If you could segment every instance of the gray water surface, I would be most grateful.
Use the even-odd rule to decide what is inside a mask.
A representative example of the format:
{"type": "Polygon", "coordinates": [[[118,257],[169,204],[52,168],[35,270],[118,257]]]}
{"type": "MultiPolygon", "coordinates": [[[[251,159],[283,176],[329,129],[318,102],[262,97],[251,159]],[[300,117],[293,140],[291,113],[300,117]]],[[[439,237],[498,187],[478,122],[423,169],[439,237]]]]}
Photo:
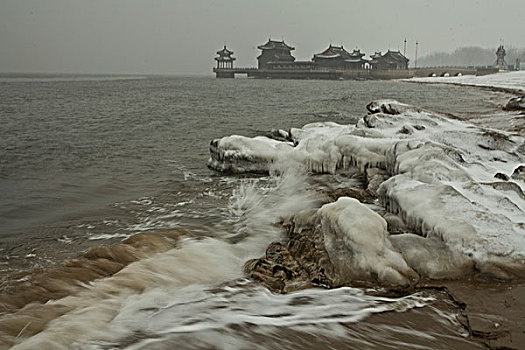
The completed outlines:
{"type": "Polygon", "coordinates": [[[494,102],[486,97],[488,92],[452,86],[423,85],[392,81],[303,81],[287,80],[219,79],[205,77],[17,76],[0,76],[0,248],[11,261],[1,261],[0,270],[5,273],[17,268],[16,259],[23,268],[42,266],[77,252],[92,244],[121,239],[134,233],[149,229],[188,227],[207,235],[212,231],[211,226],[221,222],[224,208],[238,178],[214,173],[206,168],[210,139],[233,134],[251,136],[268,134],[274,128],[288,129],[316,121],[332,121],[340,123],[355,123],[366,111],[365,105],[373,99],[389,98],[443,112],[458,114],[482,113],[495,108],[494,102]]]}

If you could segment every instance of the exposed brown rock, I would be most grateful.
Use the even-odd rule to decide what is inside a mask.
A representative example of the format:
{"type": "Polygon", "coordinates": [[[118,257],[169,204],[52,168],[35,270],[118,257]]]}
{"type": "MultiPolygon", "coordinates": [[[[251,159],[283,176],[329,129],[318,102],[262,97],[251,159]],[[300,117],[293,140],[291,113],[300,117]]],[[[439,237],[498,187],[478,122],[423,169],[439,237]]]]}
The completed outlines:
{"type": "Polygon", "coordinates": [[[389,174],[386,170],[378,168],[370,168],[366,170],[366,176],[367,190],[373,197],[377,196],[377,190],[381,184],[383,182],[389,178],[389,174]]]}
{"type": "MultiPolygon", "coordinates": [[[[273,291],[282,292],[288,292],[316,285],[329,286],[335,286],[333,278],[334,272],[327,253],[324,248],[323,236],[311,229],[311,225],[296,226],[296,222],[291,219],[284,223],[288,233],[288,241],[286,245],[275,241],[269,245],[264,256],[258,259],[249,260],[245,265],[244,272],[250,278],[259,281],[273,291]]],[[[313,217],[315,210],[305,211],[305,217],[313,217]]]]}
{"type": "Polygon", "coordinates": [[[494,175],[494,178],[499,179],[504,181],[508,181],[510,179],[508,175],[507,175],[503,173],[499,172],[494,175]]]}
{"type": "Polygon", "coordinates": [[[332,201],[337,201],[341,197],[347,197],[354,198],[358,200],[363,203],[373,203],[376,198],[366,190],[352,187],[348,188],[340,188],[335,190],[328,194],[332,201]]]}
{"type": "Polygon", "coordinates": [[[264,256],[260,258],[247,261],[244,267],[244,271],[247,276],[252,279],[260,282],[274,292],[288,292],[301,288],[308,283],[309,277],[307,273],[291,255],[287,248],[279,242],[272,242],[268,247],[264,256]]]}

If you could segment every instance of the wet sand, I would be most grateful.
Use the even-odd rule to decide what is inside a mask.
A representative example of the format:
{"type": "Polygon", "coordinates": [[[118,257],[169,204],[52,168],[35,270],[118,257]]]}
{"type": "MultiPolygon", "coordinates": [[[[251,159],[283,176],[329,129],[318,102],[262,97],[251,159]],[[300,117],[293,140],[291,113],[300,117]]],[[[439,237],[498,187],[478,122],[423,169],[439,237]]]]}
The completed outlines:
{"type": "Polygon", "coordinates": [[[472,280],[444,281],[434,281],[423,284],[430,287],[445,288],[446,292],[462,307],[459,320],[469,331],[471,338],[485,345],[491,349],[522,349],[525,345],[525,281],[508,282],[484,279],[476,279],[472,280]]]}
{"type": "MultiPolygon", "coordinates": [[[[387,287],[378,293],[385,296],[394,297],[424,291],[440,296],[433,306],[442,311],[447,310],[457,314],[457,320],[464,328],[470,341],[460,346],[457,339],[452,337],[441,344],[431,343],[433,349],[442,348],[478,348],[475,344],[492,349],[522,349],[525,343],[525,281],[504,281],[486,278],[486,276],[476,276],[465,280],[423,280],[408,288],[398,288],[392,289],[387,287]]],[[[309,288],[331,283],[320,276],[327,266],[321,266],[319,262],[324,260],[318,250],[312,248],[316,245],[302,239],[292,244],[292,249],[299,244],[303,247],[296,261],[293,250],[291,254],[285,245],[275,242],[270,245],[264,257],[247,262],[245,267],[248,277],[256,280],[275,292],[286,293],[305,288],[309,288]]],[[[371,316],[366,323],[383,325],[388,324],[396,325],[408,323],[414,326],[414,330],[426,332],[440,325],[429,311],[411,310],[403,313],[389,312],[371,316]]],[[[351,287],[366,288],[374,287],[374,283],[357,281],[350,284],[351,287]]],[[[402,333],[396,340],[410,342],[410,337],[402,333]]],[[[355,345],[357,343],[342,343],[346,346],[355,345]]]]}

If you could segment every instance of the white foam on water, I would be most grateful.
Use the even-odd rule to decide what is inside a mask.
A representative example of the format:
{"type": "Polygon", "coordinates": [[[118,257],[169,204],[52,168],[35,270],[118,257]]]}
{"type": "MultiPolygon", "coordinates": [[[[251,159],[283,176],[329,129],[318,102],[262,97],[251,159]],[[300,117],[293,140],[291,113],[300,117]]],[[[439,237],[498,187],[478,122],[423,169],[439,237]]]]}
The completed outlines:
{"type": "Polygon", "coordinates": [[[88,240],[106,240],[118,238],[123,239],[129,238],[131,235],[132,234],[116,233],[112,234],[106,233],[101,233],[103,234],[99,234],[93,235],[88,237],[88,240]]]}
{"type": "MultiPolygon", "coordinates": [[[[148,335],[147,339],[139,340],[127,349],[146,349],[157,343],[176,340],[180,337],[189,338],[197,347],[242,348],[248,345],[250,340],[243,342],[241,329],[249,327],[261,335],[270,334],[275,328],[290,329],[331,337],[345,336],[345,332],[337,326],[341,323],[354,323],[364,319],[372,314],[391,311],[402,312],[415,308],[423,307],[436,299],[432,296],[419,293],[400,298],[391,298],[371,296],[358,289],[345,287],[331,290],[323,289],[310,289],[287,294],[273,294],[263,287],[252,283],[240,280],[235,284],[209,290],[205,290],[192,286],[180,290],[173,302],[160,309],[143,310],[143,317],[135,324],[136,330],[148,335]]],[[[90,344],[97,350],[97,344],[90,344]]]]}
{"type": "Polygon", "coordinates": [[[134,204],[146,206],[148,206],[152,204],[154,199],[149,197],[142,197],[137,200],[132,200],[131,203],[134,204]]]}
{"type": "Polygon", "coordinates": [[[68,310],[63,315],[51,321],[43,331],[26,339],[20,337],[13,349],[58,349],[85,348],[85,343],[95,340],[110,341],[130,335],[142,322],[143,308],[164,308],[174,303],[186,287],[198,291],[228,281],[242,277],[242,266],[248,259],[261,256],[270,242],[279,238],[282,230],[275,224],[285,215],[292,214],[295,210],[307,209],[317,205],[315,198],[306,191],[305,176],[295,171],[280,170],[280,176],[272,178],[263,189],[259,190],[252,182],[246,181],[235,191],[230,203],[230,220],[236,230],[220,235],[226,239],[205,238],[201,239],[184,239],[177,248],[130,264],[111,277],[95,281],[86,286],[78,293],[56,300],[48,301],[47,306],[68,310]]]}

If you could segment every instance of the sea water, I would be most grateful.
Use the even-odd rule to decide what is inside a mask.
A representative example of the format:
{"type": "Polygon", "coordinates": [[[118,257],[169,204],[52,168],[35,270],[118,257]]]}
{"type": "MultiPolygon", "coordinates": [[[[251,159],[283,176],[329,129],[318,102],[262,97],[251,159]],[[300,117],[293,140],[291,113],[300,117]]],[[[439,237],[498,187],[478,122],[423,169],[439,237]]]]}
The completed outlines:
{"type": "Polygon", "coordinates": [[[495,111],[501,95],[453,86],[430,86],[391,81],[314,81],[227,79],[201,77],[32,76],[0,75],[0,276],[4,287],[15,272],[36,268],[49,269],[97,244],[110,245],[141,232],[182,228],[193,234],[174,249],[131,264],[114,276],[88,284],[82,292],[47,304],[68,306],[63,315],[48,322],[39,334],[17,340],[21,349],[47,344],[51,348],[203,348],[303,348],[307,346],[359,346],[367,348],[410,348],[439,348],[439,343],[476,347],[464,338],[464,330],[455,319],[456,308],[440,294],[417,294],[399,298],[380,298],[360,289],[308,290],[278,296],[242,277],[243,262],[262,255],[267,244],[283,237],[278,222],[281,216],[320,205],[312,187],[320,182],[334,186],[356,185],[360,179],[342,179],[335,176],[312,177],[295,168],[272,176],[237,176],[214,173],[206,167],[210,139],[233,134],[249,136],[269,134],[272,129],[288,129],[316,121],[333,121],[343,124],[355,123],[366,111],[365,104],[374,99],[388,98],[459,116],[495,111]]]}

